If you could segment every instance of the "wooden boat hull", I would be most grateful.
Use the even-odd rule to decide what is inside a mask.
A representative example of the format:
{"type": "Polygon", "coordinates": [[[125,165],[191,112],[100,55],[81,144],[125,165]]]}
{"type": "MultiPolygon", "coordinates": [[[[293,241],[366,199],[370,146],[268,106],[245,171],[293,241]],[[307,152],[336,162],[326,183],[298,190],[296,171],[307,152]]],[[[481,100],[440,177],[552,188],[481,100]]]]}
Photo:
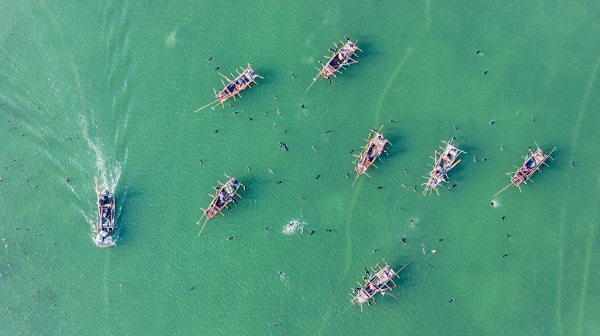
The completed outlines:
{"type": "Polygon", "coordinates": [[[247,88],[251,87],[251,83],[256,83],[255,80],[258,76],[251,67],[249,63],[246,69],[242,69],[242,73],[238,72],[238,76],[231,80],[225,76],[221,74],[223,77],[229,81],[227,85],[225,85],[223,89],[216,94],[217,100],[222,104],[231,97],[235,98],[236,94],[241,97],[240,92],[247,88]]]}
{"type": "Polygon", "coordinates": [[[223,210],[231,202],[235,202],[235,198],[240,187],[245,189],[245,185],[241,182],[231,177],[225,184],[221,184],[219,189],[208,208],[205,210],[204,215],[208,219],[212,218],[223,210]]]}
{"type": "Polygon", "coordinates": [[[365,174],[368,168],[373,165],[375,161],[382,153],[387,152],[386,145],[390,142],[380,133],[383,124],[379,130],[371,130],[375,133],[369,133],[366,145],[360,155],[357,156],[358,160],[355,170],[357,174],[355,180],[356,181],[361,174],[365,174]]]}
{"type": "MultiPolygon", "coordinates": [[[[548,153],[543,152],[539,147],[535,152],[531,153],[531,146],[528,150],[523,165],[517,168],[517,170],[511,178],[511,183],[501,190],[494,195],[495,196],[499,194],[506,189],[512,185],[517,186],[520,190],[520,184],[525,183],[526,185],[536,171],[540,170],[543,165],[547,165],[545,161],[549,158],[552,158],[551,155],[556,149],[556,147],[554,148],[548,153]]],[[[514,173],[507,173],[509,176],[514,173]]]]}
{"type": "Polygon", "coordinates": [[[335,72],[340,73],[342,68],[358,62],[351,57],[356,55],[356,51],[362,51],[356,44],[347,38],[347,43],[340,42],[342,43],[341,47],[334,43],[336,50],[330,49],[332,55],[328,58],[328,62],[324,64],[320,61],[319,62],[322,66],[318,73],[311,84],[307,89],[307,92],[320,76],[332,82],[331,76],[337,77],[335,72]]]}
{"type": "Polygon", "coordinates": [[[352,57],[355,53],[359,49],[354,42],[348,40],[344,45],[335,52],[333,54],[326,64],[324,65],[322,70],[318,74],[324,78],[328,78],[333,75],[340,70],[343,66],[352,64],[357,61],[350,63],[352,57]]]}
{"type": "Polygon", "coordinates": [[[528,181],[535,172],[541,169],[542,166],[550,155],[545,153],[539,148],[531,156],[527,155],[523,165],[519,167],[515,174],[511,179],[511,183],[517,186],[524,182],[528,181]]]}
{"type": "Polygon", "coordinates": [[[115,244],[114,238],[115,228],[115,196],[107,191],[103,194],[99,194],[97,204],[98,208],[97,219],[97,234],[94,241],[98,247],[109,247],[115,244]]]}
{"type": "Polygon", "coordinates": [[[439,147],[443,150],[440,154],[436,149],[434,156],[434,165],[432,170],[429,174],[427,183],[422,184],[426,186],[422,194],[425,195],[428,191],[435,190],[438,195],[439,195],[437,188],[442,182],[447,182],[446,178],[449,171],[457,165],[462,160],[457,157],[460,154],[465,152],[452,145],[455,138],[453,138],[447,142],[441,141],[446,144],[445,148],[439,147]]]}
{"type": "Polygon", "coordinates": [[[394,277],[399,277],[398,273],[407,266],[405,264],[397,273],[386,263],[385,267],[381,267],[378,263],[372,269],[371,276],[366,280],[364,285],[358,290],[357,294],[353,296],[352,302],[358,303],[361,307],[362,312],[362,304],[366,303],[378,293],[392,295],[385,291],[391,290],[396,287],[396,285],[393,280],[394,277]],[[387,284],[392,281],[392,286],[387,284]]]}
{"type": "Polygon", "coordinates": [[[218,74],[228,81],[227,85],[221,80],[224,88],[217,93],[214,89],[216,100],[196,110],[195,113],[205,108],[214,104],[213,109],[220,104],[224,108],[224,102],[230,98],[235,99],[235,95],[237,95],[241,98],[240,92],[247,88],[251,87],[251,83],[256,83],[255,78],[263,78],[255,73],[248,62],[246,69],[240,67],[242,71],[241,74],[237,69],[236,71],[238,75],[236,78],[232,73],[231,76],[235,79],[230,79],[226,76],[220,73],[218,74]]]}

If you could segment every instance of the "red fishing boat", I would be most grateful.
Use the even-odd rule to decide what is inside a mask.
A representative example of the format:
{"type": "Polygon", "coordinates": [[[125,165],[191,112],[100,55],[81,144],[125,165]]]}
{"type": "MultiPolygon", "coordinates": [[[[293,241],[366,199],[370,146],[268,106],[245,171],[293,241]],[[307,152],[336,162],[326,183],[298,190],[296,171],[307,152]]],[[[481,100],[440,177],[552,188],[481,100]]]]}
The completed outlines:
{"type": "Polygon", "coordinates": [[[241,186],[245,191],[246,186],[241,182],[235,179],[230,177],[225,174],[225,175],[229,180],[225,183],[218,181],[219,188],[213,187],[217,193],[214,195],[208,195],[214,198],[207,209],[200,208],[204,211],[203,215],[198,222],[199,223],[202,218],[206,217],[205,222],[200,231],[198,235],[199,236],[205,226],[207,221],[215,216],[215,215],[220,214],[224,216],[221,211],[225,208],[229,209],[228,204],[231,203],[236,203],[235,196],[242,198],[237,192],[241,186]]]}
{"type": "Polygon", "coordinates": [[[523,183],[527,184],[527,181],[530,181],[532,175],[537,171],[541,171],[541,167],[544,165],[549,166],[544,162],[549,158],[553,159],[550,155],[556,150],[556,147],[552,149],[549,153],[546,153],[539,148],[539,145],[538,148],[534,153],[531,147],[528,148],[528,152],[524,158],[525,159],[523,165],[519,167],[515,167],[518,169],[513,173],[507,173],[511,178],[511,183],[506,187],[493,196],[497,195],[513,184],[514,185],[520,188],[520,184],[523,183]],[[511,177],[510,174],[515,174],[511,177]]]}
{"type": "Polygon", "coordinates": [[[370,306],[372,306],[371,299],[376,303],[374,296],[380,292],[382,296],[389,295],[395,298],[397,298],[386,291],[391,290],[397,286],[393,280],[394,276],[399,278],[398,273],[404,269],[407,265],[405,265],[396,273],[387,263],[384,258],[385,266],[382,268],[378,263],[372,268],[370,273],[365,269],[366,272],[369,276],[369,278],[363,278],[366,284],[362,285],[358,282],[359,288],[353,288],[354,295],[352,301],[359,304],[362,312],[362,304],[366,303],[370,306]],[[392,281],[392,286],[387,284],[392,281]]]}
{"type": "Polygon", "coordinates": [[[437,187],[443,182],[447,182],[447,173],[459,163],[461,159],[456,160],[458,155],[465,152],[452,145],[452,144],[455,139],[454,137],[447,142],[441,141],[446,144],[445,148],[440,147],[442,151],[441,155],[436,148],[433,159],[434,159],[434,165],[432,170],[429,174],[427,182],[421,185],[426,185],[422,195],[425,195],[427,191],[435,190],[439,197],[439,193],[437,187]]]}
{"type": "Polygon", "coordinates": [[[366,145],[360,155],[353,155],[358,158],[358,162],[354,170],[357,172],[354,183],[361,174],[366,174],[366,170],[371,166],[378,167],[372,163],[383,153],[387,151],[386,144],[390,142],[380,133],[380,132],[383,127],[382,125],[379,130],[371,129],[371,132],[369,134],[366,145]]]}
{"type": "Polygon", "coordinates": [[[322,69],[316,69],[320,71],[314,79],[313,77],[313,83],[308,87],[306,91],[314,84],[319,77],[327,78],[331,84],[332,82],[331,76],[337,77],[335,72],[341,73],[340,69],[344,67],[359,62],[351,58],[352,56],[356,55],[357,50],[362,51],[358,46],[347,37],[345,37],[346,43],[340,41],[341,47],[334,43],[335,49],[328,49],[333,55],[324,57],[329,59],[325,65],[320,61],[318,62],[322,65],[322,69]]]}
{"type": "Polygon", "coordinates": [[[232,73],[231,75],[235,79],[230,79],[226,76],[220,73],[219,74],[228,81],[227,85],[222,79],[221,81],[224,87],[222,90],[217,93],[213,88],[217,100],[214,101],[196,110],[195,113],[215,103],[218,103],[212,107],[213,109],[220,104],[224,107],[224,102],[230,98],[235,99],[236,94],[241,98],[240,92],[245,89],[251,87],[251,82],[256,84],[255,79],[258,78],[264,78],[256,74],[249,63],[246,69],[240,68],[242,70],[241,74],[237,69],[236,71],[238,75],[236,78],[232,73]]]}

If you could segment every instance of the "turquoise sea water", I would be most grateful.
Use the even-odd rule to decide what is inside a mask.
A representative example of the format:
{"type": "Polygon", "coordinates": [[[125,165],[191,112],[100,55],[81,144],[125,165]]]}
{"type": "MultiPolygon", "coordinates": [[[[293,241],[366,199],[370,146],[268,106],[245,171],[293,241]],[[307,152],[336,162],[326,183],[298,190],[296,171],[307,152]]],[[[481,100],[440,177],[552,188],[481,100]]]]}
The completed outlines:
{"type": "Polygon", "coordinates": [[[0,334],[126,334],[343,335],[373,332],[395,335],[600,335],[598,279],[600,161],[597,156],[600,97],[600,2],[550,2],[545,1],[485,2],[470,1],[292,2],[138,2],[132,1],[66,2],[42,1],[0,1],[0,151],[2,162],[0,173],[0,334]],[[407,263],[392,297],[378,297],[375,307],[350,306],[350,288],[382,257],[396,269],[407,263]],[[453,136],[468,156],[449,174],[452,192],[420,196],[435,148],[453,136]],[[249,62],[263,78],[231,106],[192,112],[214,99],[212,88],[221,89],[217,66],[226,75],[249,62]],[[94,246],[95,178],[117,196],[117,246],[105,250],[94,246]],[[305,92],[328,48],[346,35],[358,40],[360,60],[330,84],[322,79],[305,92]],[[232,210],[209,221],[200,238],[198,221],[222,173],[236,177],[249,186],[232,210]],[[557,146],[553,161],[519,192],[515,186],[494,197],[510,181],[507,175],[536,141],[546,152],[557,146]],[[387,155],[352,187],[353,158],[371,129],[380,127],[392,145],[387,155]],[[285,225],[295,219],[306,232],[284,233],[285,225]],[[278,146],[281,140],[291,148],[287,152],[278,146]]]}

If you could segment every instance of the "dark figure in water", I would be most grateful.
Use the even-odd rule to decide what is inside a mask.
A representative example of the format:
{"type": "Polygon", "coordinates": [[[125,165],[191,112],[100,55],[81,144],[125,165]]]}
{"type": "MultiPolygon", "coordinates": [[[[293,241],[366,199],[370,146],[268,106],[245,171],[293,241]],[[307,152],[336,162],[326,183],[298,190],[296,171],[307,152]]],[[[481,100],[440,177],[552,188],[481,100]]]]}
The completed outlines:
{"type": "Polygon", "coordinates": [[[314,231],[313,229],[309,235],[313,235],[315,233],[315,229],[314,231]]]}
{"type": "Polygon", "coordinates": [[[291,75],[293,79],[295,79],[295,75],[292,73],[291,75]]]}
{"type": "Polygon", "coordinates": [[[304,104],[302,104],[301,107],[303,109],[305,109],[306,108],[304,104]]]}
{"type": "Polygon", "coordinates": [[[429,263],[429,267],[432,269],[434,269],[434,266],[430,264],[429,263]]]}
{"type": "Polygon", "coordinates": [[[486,71],[485,70],[483,74],[484,76],[489,72],[487,70],[486,71]]]}
{"type": "Polygon", "coordinates": [[[229,103],[229,105],[232,109],[234,107],[232,103],[229,103]]]}
{"type": "Polygon", "coordinates": [[[282,184],[283,183],[280,179],[277,183],[278,184],[282,184]]]}
{"type": "Polygon", "coordinates": [[[536,122],[535,121],[535,116],[532,115],[531,119],[532,117],[532,121],[536,122]]]}
{"type": "Polygon", "coordinates": [[[325,133],[327,134],[331,132],[331,131],[329,128],[325,133]]]}
{"type": "Polygon", "coordinates": [[[349,179],[350,173],[347,173],[347,174],[346,178],[349,179]]]}
{"type": "Polygon", "coordinates": [[[508,256],[508,254],[503,254],[502,257],[503,258],[508,256]]]}
{"type": "Polygon", "coordinates": [[[513,236],[509,234],[505,234],[505,237],[510,238],[513,236]]]}
{"type": "Polygon", "coordinates": [[[274,327],[279,327],[279,324],[275,323],[274,322],[274,327]]]}
{"type": "Polygon", "coordinates": [[[369,306],[373,306],[371,302],[372,301],[367,301],[369,306]]]}
{"type": "Polygon", "coordinates": [[[332,230],[330,229],[326,229],[326,232],[332,232],[332,230]]]}
{"type": "Polygon", "coordinates": [[[230,240],[231,240],[235,238],[235,236],[232,236],[227,239],[230,240]]]}
{"type": "Polygon", "coordinates": [[[501,221],[504,221],[505,217],[505,216],[504,214],[501,218],[501,221]]]}
{"type": "Polygon", "coordinates": [[[383,186],[378,186],[377,188],[378,190],[383,188],[383,186]]]}
{"type": "Polygon", "coordinates": [[[401,212],[404,210],[400,207],[398,207],[397,210],[401,212]]]}
{"type": "Polygon", "coordinates": [[[316,179],[319,179],[320,177],[320,175],[321,174],[317,175],[316,179]]]}
{"type": "Polygon", "coordinates": [[[405,237],[401,239],[404,245],[408,244],[407,243],[407,238],[405,237]]]}
{"type": "Polygon", "coordinates": [[[378,251],[378,249],[374,249],[372,252],[374,253],[378,251]]]}
{"type": "Polygon", "coordinates": [[[353,147],[349,153],[350,153],[350,154],[354,152],[354,151],[353,147]]]}
{"type": "Polygon", "coordinates": [[[188,289],[191,290],[192,290],[196,287],[192,287],[190,288],[188,289]]]}
{"type": "Polygon", "coordinates": [[[574,167],[575,166],[575,162],[574,160],[571,164],[571,167],[574,167]]]}
{"type": "Polygon", "coordinates": [[[441,242],[445,240],[445,238],[441,237],[443,238],[439,238],[438,241],[441,242]]]}
{"type": "Polygon", "coordinates": [[[268,226],[266,226],[265,229],[265,233],[269,232],[268,231],[268,226]]]}
{"type": "Polygon", "coordinates": [[[480,50],[477,50],[476,53],[477,55],[480,54],[480,50]]]}
{"type": "Polygon", "coordinates": [[[454,302],[454,298],[452,298],[447,302],[450,303],[454,302]]]}
{"type": "Polygon", "coordinates": [[[305,201],[305,198],[301,196],[299,196],[300,200],[305,201]]]}
{"type": "Polygon", "coordinates": [[[208,59],[208,61],[211,61],[213,58],[212,54],[208,59]]]}
{"type": "Polygon", "coordinates": [[[393,119],[389,121],[392,123],[396,123],[398,121],[393,119]]]}
{"type": "Polygon", "coordinates": [[[253,121],[253,118],[247,118],[248,121],[253,121]]]}
{"type": "Polygon", "coordinates": [[[370,273],[366,267],[365,269],[365,273],[366,275],[370,275],[370,273]]]}
{"type": "Polygon", "coordinates": [[[214,135],[216,135],[218,132],[218,130],[215,130],[213,134],[214,135]]]}
{"type": "Polygon", "coordinates": [[[218,65],[215,69],[215,71],[218,71],[220,68],[218,65]]]}
{"type": "Polygon", "coordinates": [[[67,184],[68,183],[70,182],[70,178],[68,176],[66,179],[67,184]]]}

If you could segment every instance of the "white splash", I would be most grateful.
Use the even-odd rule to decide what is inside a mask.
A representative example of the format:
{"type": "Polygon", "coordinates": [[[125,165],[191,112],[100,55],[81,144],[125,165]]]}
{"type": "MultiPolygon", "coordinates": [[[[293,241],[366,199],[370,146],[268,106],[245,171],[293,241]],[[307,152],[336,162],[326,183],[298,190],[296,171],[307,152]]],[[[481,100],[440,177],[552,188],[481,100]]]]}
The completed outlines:
{"type": "Polygon", "coordinates": [[[296,230],[300,230],[303,231],[306,224],[305,222],[301,222],[298,220],[291,220],[290,222],[283,226],[282,233],[289,235],[294,234],[296,230]]]}

